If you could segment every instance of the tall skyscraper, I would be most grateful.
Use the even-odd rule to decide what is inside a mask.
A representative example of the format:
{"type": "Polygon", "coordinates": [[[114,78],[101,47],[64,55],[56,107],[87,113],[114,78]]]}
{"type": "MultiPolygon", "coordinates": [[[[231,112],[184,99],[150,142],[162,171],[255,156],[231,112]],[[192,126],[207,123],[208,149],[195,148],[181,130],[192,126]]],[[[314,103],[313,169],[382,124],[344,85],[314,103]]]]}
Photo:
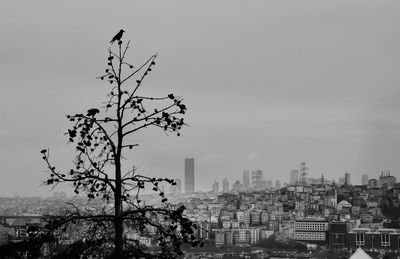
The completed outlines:
{"type": "Polygon", "coordinates": [[[258,189],[258,190],[263,188],[263,187],[265,188],[262,183],[263,177],[263,172],[261,170],[257,170],[252,172],[252,186],[250,186],[254,189],[258,189]]]}
{"type": "Polygon", "coordinates": [[[369,179],[368,175],[364,174],[363,176],[362,174],[362,185],[368,185],[368,181],[369,179]]]}
{"type": "Polygon", "coordinates": [[[301,185],[307,185],[308,183],[308,167],[307,167],[305,162],[301,162],[299,168],[299,181],[301,185]]]}
{"type": "Polygon", "coordinates": [[[185,193],[190,193],[194,192],[194,185],[195,187],[194,180],[194,158],[186,158],[185,161],[185,180],[184,178],[185,186],[185,193]]]}
{"type": "Polygon", "coordinates": [[[219,183],[216,181],[215,181],[212,186],[212,189],[213,193],[217,194],[219,191],[219,183]]]}
{"type": "Polygon", "coordinates": [[[281,188],[281,182],[278,180],[276,180],[275,183],[275,188],[281,188]]]}
{"type": "Polygon", "coordinates": [[[290,184],[292,185],[296,185],[298,181],[298,170],[296,169],[292,169],[290,175],[290,184]]]}
{"type": "Polygon", "coordinates": [[[347,185],[351,185],[350,178],[350,173],[345,172],[345,183],[343,184],[347,185]]]}
{"type": "Polygon", "coordinates": [[[250,185],[250,175],[248,170],[244,170],[243,173],[243,186],[242,186],[245,191],[249,190],[251,186],[250,185]]]}
{"type": "Polygon", "coordinates": [[[228,193],[229,191],[229,182],[227,178],[224,178],[223,181],[223,193],[228,193]]]}

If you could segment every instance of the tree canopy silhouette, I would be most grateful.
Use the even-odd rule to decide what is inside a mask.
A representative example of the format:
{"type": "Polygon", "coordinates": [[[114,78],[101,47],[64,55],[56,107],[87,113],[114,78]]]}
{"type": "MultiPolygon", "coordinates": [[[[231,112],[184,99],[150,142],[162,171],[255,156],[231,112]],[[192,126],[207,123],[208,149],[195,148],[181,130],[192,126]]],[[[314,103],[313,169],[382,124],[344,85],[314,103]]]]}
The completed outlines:
{"type": "Polygon", "coordinates": [[[152,257],[175,257],[182,254],[181,243],[188,242],[194,245],[200,244],[193,231],[198,227],[183,215],[184,207],[171,205],[160,188],[160,183],[165,182],[175,186],[175,181],[168,178],[156,178],[140,174],[131,161],[125,158],[130,149],[137,148],[139,143],[132,142],[132,135],[152,127],[158,128],[167,134],[173,133],[179,136],[181,130],[185,125],[184,118],[187,108],[183,102],[183,98],[170,93],[160,97],[148,96],[141,92],[141,88],[146,78],[154,68],[157,55],[153,55],[137,68],[125,60],[131,42],[123,43],[122,39],[122,29],[110,43],[117,41],[117,49],[108,48],[107,67],[104,74],[97,78],[107,82],[108,91],[107,98],[101,107],[92,108],[85,112],[66,116],[72,125],[66,133],[69,143],[75,146],[76,152],[73,161],[73,168],[66,172],[57,169],[51,163],[49,150],[44,148],[41,152],[49,171],[49,176],[45,184],[54,187],[62,183],[70,184],[77,195],[85,195],[90,199],[102,199],[106,204],[101,212],[86,211],[74,205],[64,214],[51,217],[46,227],[46,231],[41,231],[41,235],[61,235],[73,226],[79,226],[80,240],[80,248],[84,255],[97,255],[115,258],[129,258],[133,256],[152,257]],[[162,206],[150,206],[141,201],[140,194],[147,187],[158,193],[162,206]],[[161,251],[150,251],[133,236],[147,236],[156,233],[161,251]],[[128,171],[123,168],[133,168],[128,171]]]}

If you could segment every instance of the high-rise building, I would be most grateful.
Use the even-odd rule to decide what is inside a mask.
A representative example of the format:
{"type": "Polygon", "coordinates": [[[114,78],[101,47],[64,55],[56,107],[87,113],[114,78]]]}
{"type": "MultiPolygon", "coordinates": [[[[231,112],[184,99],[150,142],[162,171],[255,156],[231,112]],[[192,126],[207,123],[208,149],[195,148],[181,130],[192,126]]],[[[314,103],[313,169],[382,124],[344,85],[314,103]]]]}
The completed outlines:
{"type": "Polygon", "coordinates": [[[301,162],[299,168],[299,183],[302,185],[307,185],[308,183],[308,167],[307,167],[305,162],[301,162]]]}
{"type": "Polygon", "coordinates": [[[290,184],[292,185],[296,185],[298,181],[298,169],[292,169],[290,175],[290,184]]]}
{"type": "Polygon", "coordinates": [[[385,170],[383,171],[382,171],[380,176],[379,177],[379,186],[383,186],[386,185],[388,187],[393,187],[393,186],[396,182],[396,177],[390,175],[390,171],[389,170],[385,170]]]}
{"type": "Polygon", "coordinates": [[[343,184],[347,185],[351,185],[350,178],[350,173],[345,172],[345,183],[343,184]]]}
{"type": "Polygon", "coordinates": [[[263,179],[263,172],[261,170],[257,170],[252,172],[252,186],[250,186],[254,189],[262,189],[263,187],[262,181],[263,179]]]}
{"type": "Polygon", "coordinates": [[[241,185],[240,181],[237,180],[232,186],[232,190],[235,192],[239,192],[242,188],[242,183],[241,185]]]}
{"type": "Polygon", "coordinates": [[[244,170],[243,173],[243,184],[242,186],[243,190],[247,191],[248,190],[249,190],[251,186],[250,185],[250,175],[248,170],[244,170]]]}
{"type": "Polygon", "coordinates": [[[185,180],[184,178],[185,184],[185,193],[190,193],[194,192],[194,158],[186,158],[185,161],[185,180]]]}
{"type": "Polygon", "coordinates": [[[368,185],[368,181],[369,179],[368,175],[364,174],[363,176],[362,174],[362,185],[368,185]]]}
{"type": "Polygon", "coordinates": [[[281,188],[281,182],[278,180],[276,180],[275,183],[275,188],[281,188]]]}
{"type": "Polygon", "coordinates": [[[215,181],[212,186],[212,189],[213,193],[217,194],[219,191],[219,183],[216,181],[215,181]]]}
{"type": "Polygon", "coordinates": [[[224,178],[223,181],[223,193],[225,193],[229,192],[229,182],[227,178],[224,178]]]}

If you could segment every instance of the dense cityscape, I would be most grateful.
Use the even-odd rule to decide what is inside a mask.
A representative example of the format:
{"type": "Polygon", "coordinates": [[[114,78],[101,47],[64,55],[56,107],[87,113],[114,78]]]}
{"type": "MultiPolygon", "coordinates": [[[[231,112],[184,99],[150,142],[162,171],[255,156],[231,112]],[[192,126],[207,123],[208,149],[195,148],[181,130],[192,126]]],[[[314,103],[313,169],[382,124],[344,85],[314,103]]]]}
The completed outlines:
{"type": "MultiPolygon", "coordinates": [[[[177,185],[164,184],[161,188],[167,194],[171,205],[185,205],[185,215],[199,226],[196,235],[205,242],[203,247],[185,247],[185,258],[303,258],[330,258],[330,256],[347,258],[356,251],[366,253],[373,257],[397,258],[400,247],[400,223],[398,219],[400,212],[400,185],[389,170],[384,170],[369,180],[369,175],[362,175],[362,185],[352,185],[350,173],[345,172],[343,177],[338,180],[327,180],[323,174],[318,178],[310,178],[306,162],[299,163],[299,167],[288,172],[288,182],[283,184],[266,179],[263,170],[244,170],[242,181],[237,180],[230,186],[229,179],[225,178],[220,189],[219,182],[215,181],[208,192],[195,192],[195,162],[194,158],[186,158],[184,164],[184,180],[176,179],[177,185]]],[[[0,247],[28,239],[30,228],[40,226],[45,215],[61,215],[70,205],[72,199],[76,207],[96,213],[105,207],[104,200],[88,200],[80,196],[68,197],[65,192],[54,192],[52,197],[47,198],[35,197],[26,197],[0,198],[0,247]]],[[[135,233],[124,234],[150,248],[157,248],[157,234],[155,232],[145,236],[135,233]]],[[[58,243],[66,245],[79,241],[81,226],[75,226],[60,236],[58,243]]],[[[147,204],[156,205],[160,203],[158,195],[146,194],[142,198],[147,204]]],[[[50,248],[43,246],[44,253],[50,248]]]]}
{"type": "Polygon", "coordinates": [[[231,1],[105,1],[5,1],[0,8],[0,70],[2,74],[0,101],[0,259],[123,259],[174,258],[183,259],[234,258],[375,259],[400,258],[400,105],[400,32],[400,0],[371,0],[231,1]]]}

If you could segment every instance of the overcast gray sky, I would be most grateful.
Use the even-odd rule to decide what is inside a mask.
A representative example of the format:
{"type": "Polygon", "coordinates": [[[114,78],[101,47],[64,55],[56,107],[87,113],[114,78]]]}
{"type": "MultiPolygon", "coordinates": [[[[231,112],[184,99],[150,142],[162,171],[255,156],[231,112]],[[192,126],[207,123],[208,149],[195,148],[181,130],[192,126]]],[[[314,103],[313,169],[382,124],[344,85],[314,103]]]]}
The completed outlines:
{"type": "Polygon", "coordinates": [[[341,177],[345,171],[351,172],[352,183],[360,183],[362,173],[375,178],[381,170],[388,169],[398,178],[400,169],[400,86],[400,1],[280,1],[183,1],[4,1],[0,10],[0,71],[1,76],[0,115],[0,195],[49,195],[49,188],[39,186],[47,173],[39,152],[44,147],[50,148],[54,164],[67,169],[73,155],[63,134],[69,125],[64,115],[83,111],[99,105],[104,99],[108,86],[94,78],[104,71],[109,40],[122,27],[126,32],[123,39],[130,39],[133,44],[128,56],[132,63],[139,64],[154,53],[159,53],[158,63],[145,85],[148,93],[160,95],[173,92],[184,97],[188,107],[187,120],[190,126],[184,129],[181,137],[166,137],[161,131],[151,130],[137,137],[141,147],[130,156],[144,174],[183,178],[184,157],[194,157],[196,162],[196,189],[210,190],[213,181],[227,177],[232,181],[240,179],[244,169],[264,171],[266,179],[288,181],[290,170],[303,161],[307,162],[311,176],[320,176],[323,172],[328,179],[341,177]]]}

